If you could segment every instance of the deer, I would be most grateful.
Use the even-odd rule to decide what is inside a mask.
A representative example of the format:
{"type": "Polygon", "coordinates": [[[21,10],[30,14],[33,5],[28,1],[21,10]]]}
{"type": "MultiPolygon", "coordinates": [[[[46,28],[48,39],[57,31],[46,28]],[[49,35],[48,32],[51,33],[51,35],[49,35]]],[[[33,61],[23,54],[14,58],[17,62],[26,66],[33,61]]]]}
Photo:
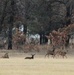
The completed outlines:
{"type": "Polygon", "coordinates": [[[55,49],[54,47],[52,51],[48,51],[45,56],[45,57],[48,56],[49,58],[49,55],[52,55],[53,59],[55,56],[55,49]]]}
{"type": "Polygon", "coordinates": [[[29,57],[25,57],[25,59],[34,59],[35,54],[30,54],[33,56],[29,57]]]}
{"type": "Polygon", "coordinates": [[[66,54],[68,53],[66,52],[60,51],[59,54],[60,55],[64,58],[65,56],[67,58],[66,54]]]}
{"type": "Polygon", "coordinates": [[[9,58],[9,57],[8,53],[5,53],[4,56],[0,57],[3,58],[9,58]]]}
{"type": "Polygon", "coordinates": [[[6,44],[6,40],[5,40],[1,42],[0,43],[0,49],[4,49],[3,48],[5,49],[6,44]]]}

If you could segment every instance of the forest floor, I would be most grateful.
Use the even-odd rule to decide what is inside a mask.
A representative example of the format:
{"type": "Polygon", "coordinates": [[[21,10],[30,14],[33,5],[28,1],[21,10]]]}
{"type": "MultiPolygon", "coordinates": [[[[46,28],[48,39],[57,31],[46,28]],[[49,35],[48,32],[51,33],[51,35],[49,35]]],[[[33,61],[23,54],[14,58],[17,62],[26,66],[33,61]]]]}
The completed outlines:
{"type": "Polygon", "coordinates": [[[61,57],[57,57],[53,58],[50,56],[49,58],[45,58],[45,52],[37,53],[33,52],[37,55],[35,55],[35,59],[30,60],[26,59],[23,59],[27,56],[31,56],[29,55],[33,53],[29,52],[31,53],[23,53],[23,51],[21,51],[11,50],[13,51],[9,50],[11,51],[5,50],[0,50],[0,56],[1,56],[6,52],[10,53],[9,54],[10,59],[9,57],[9,59],[2,59],[1,57],[0,62],[0,75],[74,75],[74,50],[70,50],[68,54],[67,53],[67,58],[64,58],[64,59],[61,57]]]}

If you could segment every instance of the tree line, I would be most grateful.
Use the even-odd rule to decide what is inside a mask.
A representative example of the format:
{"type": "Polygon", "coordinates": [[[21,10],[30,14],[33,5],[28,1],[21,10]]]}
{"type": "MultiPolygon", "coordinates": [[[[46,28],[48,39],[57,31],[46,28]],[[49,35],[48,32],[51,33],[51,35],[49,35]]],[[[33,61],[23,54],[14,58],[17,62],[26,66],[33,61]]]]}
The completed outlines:
{"type": "Polygon", "coordinates": [[[4,34],[6,34],[8,38],[8,49],[12,49],[12,38],[13,28],[16,27],[14,28],[19,28],[22,24],[24,28],[24,30],[23,31],[26,36],[27,31],[30,34],[39,34],[40,36],[40,44],[42,44],[47,43],[48,39],[44,36],[47,35],[53,30],[59,30],[57,29],[62,28],[71,24],[72,22],[73,24],[74,10],[74,0],[0,0],[0,32],[1,34],[4,30],[4,34]]]}

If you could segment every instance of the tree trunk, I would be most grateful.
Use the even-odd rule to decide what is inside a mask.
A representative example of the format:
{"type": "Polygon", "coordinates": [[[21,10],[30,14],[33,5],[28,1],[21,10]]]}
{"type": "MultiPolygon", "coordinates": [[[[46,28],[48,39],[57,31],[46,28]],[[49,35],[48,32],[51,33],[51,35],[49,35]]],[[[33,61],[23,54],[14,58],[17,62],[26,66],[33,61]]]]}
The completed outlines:
{"type": "Polygon", "coordinates": [[[24,30],[23,31],[25,35],[27,31],[27,25],[25,23],[24,28],[24,30]]]}
{"type": "Polygon", "coordinates": [[[48,40],[45,36],[45,44],[49,43],[48,42],[48,40]]]}
{"type": "Polygon", "coordinates": [[[48,40],[45,36],[44,34],[40,34],[40,44],[45,44],[49,41],[48,40]]]}
{"type": "Polygon", "coordinates": [[[25,15],[25,17],[24,15],[25,19],[23,24],[24,30],[23,31],[25,35],[27,32],[27,21],[28,17],[27,19],[29,12],[28,11],[28,7],[29,3],[28,5],[28,0],[25,0],[25,13],[24,11],[25,15]]]}
{"type": "Polygon", "coordinates": [[[71,25],[71,14],[72,10],[71,12],[70,7],[71,6],[67,7],[66,18],[66,25],[67,27],[70,23],[71,25]]]}
{"type": "Polygon", "coordinates": [[[12,31],[14,19],[14,0],[11,0],[11,7],[10,14],[9,25],[8,38],[8,50],[12,49],[12,31]]]}
{"type": "Polygon", "coordinates": [[[8,36],[8,50],[12,49],[12,23],[9,27],[8,36]]]}
{"type": "Polygon", "coordinates": [[[43,44],[45,44],[49,41],[48,40],[45,35],[44,33],[43,36],[43,44]]]}
{"type": "Polygon", "coordinates": [[[4,4],[4,8],[3,9],[1,18],[0,23],[0,34],[1,32],[3,27],[2,26],[2,25],[4,21],[5,15],[6,17],[6,12],[5,12],[8,2],[7,0],[4,4]]]}
{"type": "Polygon", "coordinates": [[[43,44],[43,36],[44,35],[40,34],[40,44],[43,44]]]}

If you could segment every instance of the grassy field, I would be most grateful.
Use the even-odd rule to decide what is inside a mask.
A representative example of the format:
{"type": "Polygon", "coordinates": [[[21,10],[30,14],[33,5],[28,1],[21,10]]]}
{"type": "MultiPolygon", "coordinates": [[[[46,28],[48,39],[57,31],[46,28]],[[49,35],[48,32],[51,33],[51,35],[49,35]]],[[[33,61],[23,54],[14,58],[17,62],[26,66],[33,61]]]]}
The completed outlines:
{"type": "Polygon", "coordinates": [[[27,60],[22,57],[18,58],[17,57],[13,58],[12,57],[8,59],[2,59],[1,57],[0,62],[0,75],[74,75],[74,59],[72,58],[66,58],[68,59],[64,58],[65,59],[61,58],[54,58],[54,59],[50,57],[51,58],[46,58],[42,57],[40,58],[36,58],[33,60],[27,60]]]}
{"type": "Polygon", "coordinates": [[[9,59],[4,59],[0,58],[0,71],[0,75],[74,75],[74,50],[70,50],[67,55],[67,58],[62,59],[64,58],[61,57],[56,58],[48,57],[50,58],[45,58],[45,52],[43,53],[36,53],[35,57],[36,58],[32,60],[24,59],[26,56],[31,56],[29,55],[33,53],[23,53],[21,50],[20,52],[15,50],[8,51],[6,50],[0,50],[0,57],[3,55],[4,55],[5,52],[8,52],[10,57],[9,59]]]}

